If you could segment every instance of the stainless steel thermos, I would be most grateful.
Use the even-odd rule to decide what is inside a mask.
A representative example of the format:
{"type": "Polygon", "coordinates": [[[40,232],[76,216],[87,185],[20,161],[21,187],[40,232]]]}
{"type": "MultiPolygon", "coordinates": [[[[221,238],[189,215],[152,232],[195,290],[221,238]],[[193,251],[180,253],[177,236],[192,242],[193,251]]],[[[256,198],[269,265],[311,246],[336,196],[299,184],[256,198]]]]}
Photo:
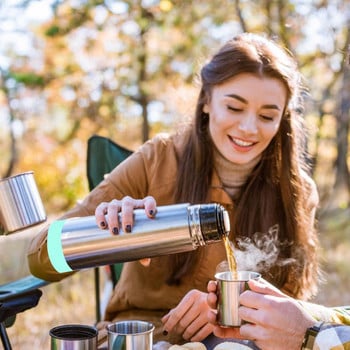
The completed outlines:
{"type": "Polygon", "coordinates": [[[101,230],[97,225],[94,216],[82,217],[55,221],[49,226],[48,237],[48,253],[51,264],[60,273],[122,262],[132,261],[147,258],[194,250],[201,246],[221,240],[230,230],[229,216],[223,206],[214,203],[191,205],[186,203],[158,207],[155,218],[147,218],[144,209],[134,209],[134,225],[131,233],[125,233],[121,228],[118,235],[111,235],[108,230],[101,230]]]}

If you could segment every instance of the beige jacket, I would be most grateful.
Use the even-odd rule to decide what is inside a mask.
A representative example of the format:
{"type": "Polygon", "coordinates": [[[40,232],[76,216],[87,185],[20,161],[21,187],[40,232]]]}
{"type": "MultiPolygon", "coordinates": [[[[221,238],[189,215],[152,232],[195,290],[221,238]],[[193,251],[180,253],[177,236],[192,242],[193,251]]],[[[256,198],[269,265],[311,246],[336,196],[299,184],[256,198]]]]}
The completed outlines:
{"type": "MultiPolygon", "coordinates": [[[[105,316],[105,320],[110,321],[120,319],[140,319],[149,321],[154,323],[156,327],[154,335],[155,341],[166,340],[172,343],[181,343],[179,339],[170,334],[165,338],[162,333],[161,317],[178,304],[181,299],[189,290],[194,289],[205,291],[208,281],[214,278],[216,267],[219,263],[226,259],[224,244],[220,242],[203,247],[204,252],[193,273],[186,276],[180,286],[170,286],[163,282],[166,271],[164,262],[166,257],[153,258],[149,267],[145,267],[137,261],[124,264],[122,274],[108,305],[105,316]]],[[[103,201],[109,201],[116,198],[120,199],[127,195],[136,198],[142,198],[151,194],[156,200],[158,206],[172,204],[174,203],[174,196],[175,176],[180,152],[184,142],[184,137],[180,135],[169,137],[160,135],[149,141],[111,172],[107,178],[85,198],[86,199],[64,215],[64,218],[78,216],[94,215],[95,207],[103,201]]],[[[46,240],[47,230],[45,229],[32,241],[28,255],[29,265],[32,273],[36,276],[49,281],[56,281],[64,278],[67,274],[58,274],[52,267],[48,259],[46,240]]],[[[215,202],[223,204],[233,216],[233,204],[231,198],[223,189],[217,174],[214,174],[207,202],[215,202]]]]}

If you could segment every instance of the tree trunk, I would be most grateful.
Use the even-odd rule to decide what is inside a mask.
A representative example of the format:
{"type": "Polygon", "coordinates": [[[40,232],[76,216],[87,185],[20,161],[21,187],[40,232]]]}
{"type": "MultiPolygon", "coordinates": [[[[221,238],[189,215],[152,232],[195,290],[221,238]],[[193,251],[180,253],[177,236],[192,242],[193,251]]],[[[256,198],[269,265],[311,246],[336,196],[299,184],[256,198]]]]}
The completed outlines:
{"type": "Polygon", "coordinates": [[[337,203],[341,206],[348,206],[350,202],[350,176],[347,162],[348,156],[348,149],[349,145],[348,140],[349,130],[350,102],[349,98],[350,94],[350,67],[344,66],[342,85],[340,91],[340,98],[337,119],[337,157],[335,162],[336,178],[335,177],[334,191],[332,195],[334,204],[337,203]]]}

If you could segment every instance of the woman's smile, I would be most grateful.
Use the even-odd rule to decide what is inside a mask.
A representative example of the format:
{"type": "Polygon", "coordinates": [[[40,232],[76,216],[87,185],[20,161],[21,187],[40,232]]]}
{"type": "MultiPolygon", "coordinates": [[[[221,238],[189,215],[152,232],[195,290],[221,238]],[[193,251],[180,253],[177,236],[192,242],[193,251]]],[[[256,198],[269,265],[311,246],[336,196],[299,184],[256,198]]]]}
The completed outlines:
{"type": "Polygon", "coordinates": [[[245,140],[228,135],[228,137],[231,141],[234,147],[237,151],[246,152],[250,151],[250,149],[258,142],[254,142],[245,140]]]}

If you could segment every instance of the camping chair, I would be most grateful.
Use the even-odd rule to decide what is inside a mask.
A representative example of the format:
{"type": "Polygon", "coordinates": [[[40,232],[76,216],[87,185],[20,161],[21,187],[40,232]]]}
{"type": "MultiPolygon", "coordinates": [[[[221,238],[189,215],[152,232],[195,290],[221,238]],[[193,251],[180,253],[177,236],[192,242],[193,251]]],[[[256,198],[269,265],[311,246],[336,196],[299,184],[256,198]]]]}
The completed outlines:
{"type": "MultiPolygon", "coordinates": [[[[120,163],[133,153],[132,151],[114,142],[108,138],[96,135],[94,135],[88,139],[87,156],[87,175],[89,188],[90,192],[94,188],[104,179],[105,175],[109,173],[120,163]]],[[[94,268],[95,290],[96,320],[101,321],[100,271],[100,268],[94,268]]],[[[109,272],[113,287],[114,287],[119,279],[123,263],[120,263],[109,266],[109,272]]]]}
{"type": "Polygon", "coordinates": [[[21,279],[1,285],[0,288],[0,335],[4,350],[10,350],[12,349],[10,341],[7,334],[6,328],[11,326],[14,324],[17,314],[31,308],[35,307],[38,303],[41,296],[42,292],[39,288],[48,284],[49,283],[33,276],[28,276],[21,279]]]}

